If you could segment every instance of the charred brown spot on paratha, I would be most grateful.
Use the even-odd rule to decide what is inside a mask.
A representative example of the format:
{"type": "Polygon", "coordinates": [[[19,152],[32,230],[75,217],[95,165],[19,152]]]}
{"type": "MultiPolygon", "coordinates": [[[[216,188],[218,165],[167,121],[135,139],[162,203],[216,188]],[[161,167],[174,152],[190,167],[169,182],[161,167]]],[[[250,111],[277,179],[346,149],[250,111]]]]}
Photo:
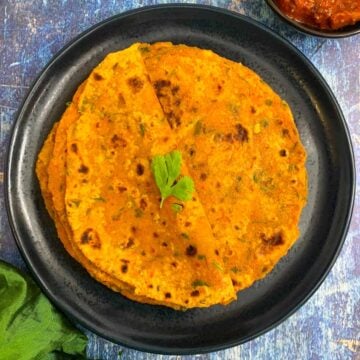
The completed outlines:
{"type": "Polygon", "coordinates": [[[283,129],[282,130],[282,136],[285,137],[289,137],[289,130],[285,128],[283,129]]]}
{"type": "Polygon", "coordinates": [[[111,139],[111,142],[114,148],[121,147],[125,148],[127,145],[127,141],[120,136],[116,134],[114,134],[111,139]]]}
{"type": "Polygon", "coordinates": [[[123,193],[127,191],[127,187],[123,186],[119,186],[118,189],[120,193],[123,193]]]}
{"type": "Polygon", "coordinates": [[[161,91],[165,88],[169,88],[171,86],[171,82],[168,80],[158,80],[154,82],[154,86],[156,94],[159,97],[165,96],[165,94],[161,91]]]}
{"type": "Polygon", "coordinates": [[[145,170],[144,165],[143,165],[140,163],[138,163],[136,167],[136,172],[138,176],[142,176],[143,175],[145,170]]]}
{"type": "Polygon", "coordinates": [[[266,237],[265,234],[262,233],[260,236],[263,243],[263,244],[271,246],[277,246],[285,244],[285,242],[283,238],[283,234],[280,232],[278,232],[269,237],[266,237]]]}
{"type": "Polygon", "coordinates": [[[176,126],[180,126],[181,124],[181,120],[180,116],[173,111],[168,111],[170,112],[165,112],[165,114],[167,118],[169,124],[172,129],[176,126]]]}
{"type": "Polygon", "coordinates": [[[242,142],[248,142],[248,131],[240,124],[236,124],[236,128],[237,132],[234,138],[235,138],[235,140],[242,142]]]}
{"type": "Polygon", "coordinates": [[[140,209],[144,211],[147,207],[148,206],[147,202],[143,197],[140,201],[140,209]]]}
{"type": "Polygon", "coordinates": [[[87,174],[89,172],[89,168],[83,164],[79,167],[78,172],[80,173],[87,174]]]}
{"type": "Polygon", "coordinates": [[[77,153],[78,149],[77,145],[78,144],[75,143],[71,144],[71,150],[75,153],[77,153]]]}
{"type": "Polygon", "coordinates": [[[157,97],[162,99],[162,103],[163,109],[169,124],[171,128],[177,127],[181,125],[181,118],[183,111],[179,107],[181,103],[181,98],[177,95],[180,89],[179,85],[172,86],[171,81],[162,79],[154,82],[154,86],[157,97]]]}
{"type": "Polygon", "coordinates": [[[118,98],[118,103],[120,107],[124,107],[126,106],[126,102],[124,97],[122,93],[119,93],[118,98]]]}
{"type": "Polygon", "coordinates": [[[168,298],[166,299],[171,298],[171,293],[170,292],[166,292],[165,294],[165,298],[168,298]]]}
{"type": "Polygon", "coordinates": [[[197,248],[195,246],[191,245],[189,245],[186,249],[186,255],[192,257],[196,255],[197,253],[197,248]]]}
{"type": "Polygon", "coordinates": [[[189,294],[193,297],[198,297],[200,294],[199,290],[195,290],[193,291],[189,294]]]}
{"type": "Polygon", "coordinates": [[[231,143],[233,143],[236,141],[243,143],[244,142],[248,142],[249,138],[248,137],[248,131],[241,124],[237,124],[235,125],[236,131],[236,133],[228,133],[224,135],[219,133],[215,134],[214,139],[215,142],[219,142],[224,141],[231,143]]]}
{"type": "Polygon", "coordinates": [[[229,133],[224,136],[224,140],[227,142],[232,143],[234,142],[234,134],[230,133],[229,133]]]}
{"type": "Polygon", "coordinates": [[[94,71],[93,78],[94,76],[94,80],[99,81],[103,80],[104,78],[103,76],[95,72],[94,71]]]}
{"type": "Polygon", "coordinates": [[[174,96],[178,93],[179,89],[180,89],[178,85],[173,86],[171,88],[171,92],[173,96],[174,94],[174,96]]]}
{"type": "Polygon", "coordinates": [[[88,228],[88,229],[84,231],[81,237],[81,244],[88,245],[89,245],[94,248],[100,249],[101,247],[101,242],[100,238],[98,234],[94,229],[90,228],[88,228]]]}
{"type": "Polygon", "coordinates": [[[127,273],[128,269],[128,264],[122,264],[121,267],[121,272],[123,273],[127,273]]]}
{"type": "Polygon", "coordinates": [[[133,93],[138,93],[142,89],[144,85],[144,81],[140,79],[141,78],[134,76],[136,77],[133,77],[129,78],[127,82],[130,88],[132,89],[133,93]]]}
{"type": "Polygon", "coordinates": [[[123,249],[127,249],[133,247],[135,243],[135,241],[133,237],[129,237],[126,243],[122,245],[122,246],[123,249]]]}

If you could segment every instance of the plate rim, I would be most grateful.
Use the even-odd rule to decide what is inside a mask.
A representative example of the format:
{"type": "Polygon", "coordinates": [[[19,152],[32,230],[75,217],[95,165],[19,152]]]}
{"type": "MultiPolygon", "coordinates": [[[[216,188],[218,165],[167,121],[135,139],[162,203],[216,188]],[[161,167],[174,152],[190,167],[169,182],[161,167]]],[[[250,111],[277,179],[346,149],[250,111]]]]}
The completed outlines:
{"type": "Polygon", "coordinates": [[[340,106],[331,89],[322,75],[304,54],[286,39],[267,26],[248,16],[226,9],[208,5],[176,3],[145,6],[118,13],[95,24],[80,33],[60,48],[35,78],[32,82],[26,95],[20,105],[10,131],[5,159],[4,178],[5,207],[9,224],[18,249],[27,266],[30,273],[49,300],[73,322],[77,323],[99,336],[118,344],[140,351],[157,354],[178,355],[187,355],[207,353],[222,350],[245,343],[258,337],[273,329],[286,320],[308,301],[321,285],[331,270],[339,255],[344,244],[352,218],[355,199],[356,181],[356,172],[354,152],[349,129],[340,106]],[[339,115],[339,123],[343,128],[350,156],[349,164],[351,164],[349,176],[351,179],[347,212],[336,248],[333,256],[325,267],[316,284],[305,296],[300,298],[285,315],[270,325],[252,335],[245,336],[240,340],[234,340],[215,345],[211,345],[193,348],[170,348],[147,344],[143,346],[136,341],[130,339],[126,342],[121,343],[110,335],[101,333],[99,327],[91,324],[87,319],[83,319],[75,310],[72,314],[71,308],[60,298],[54,296],[44,282],[42,276],[36,272],[30,255],[22,246],[23,241],[18,233],[18,227],[15,220],[14,205],[11,199],[10,182],[10,174],[13,160],[14,145],[20,126],[20,122],[24,117],[24,112],[30,99],[39,87],[42,79],[46,74],[51,66],[87,36],[114,21],[117,22],[140,13],[152,12],[160,9],[166,9],[170,10],[187,9],[203,10],[230,16],[240,21],[254,25],[274,37],[289,49],[295,53],[313,75],[318,79],[330,98],[339,115]]]}

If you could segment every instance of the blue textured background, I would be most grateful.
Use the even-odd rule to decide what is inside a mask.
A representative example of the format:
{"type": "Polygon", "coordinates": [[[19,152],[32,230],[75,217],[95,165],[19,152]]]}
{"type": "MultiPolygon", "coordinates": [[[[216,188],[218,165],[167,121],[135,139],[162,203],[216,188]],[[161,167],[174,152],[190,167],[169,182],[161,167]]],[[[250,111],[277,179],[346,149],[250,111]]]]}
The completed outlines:
{"type": "MultiPolygon", "coordinates": [[[[244,359],[360,359],[360,211],[359,180],[357,180],[356,202],[352,224],[343,249],[332,271],[315,295],[299,310],[290,318],[275,329],[260,337],[241,346],[210,354],[191,356],[163,356],[143,353],[115,345],[88,332],[89,339],[88,354],[89,359],[117,359],[119,350],[124,349],[122,359],[162,359],[166,360],[183,359],[219,359],[223,360],[244,359]]],[[[32,82],[47,63],[66,43],[87,28],[112,15],[134,8],[167,1],[125,0],[126,1],[104,0],[91,1],[61,0],[44,1],[36,0],[0,0],[0,191],[0,258],[25,270],[26,268],[17,249],[9,227],[4,206],[3,191],[3,176],[6,147],[11,126],[15,119],[16,113],[32,82]]],[[[338,100],[343,111],[352,136],[356,158],[357,170],[360,174],[360,35],[349,38],[335,40],[318,38],[302,34],[284,24],[272,13],[263,0],[227,1],[197,1],[197,3],[214,5],[230,9],[249,16],[267,25],[286,38],[308,57],[326,79],[338,100]]]]}

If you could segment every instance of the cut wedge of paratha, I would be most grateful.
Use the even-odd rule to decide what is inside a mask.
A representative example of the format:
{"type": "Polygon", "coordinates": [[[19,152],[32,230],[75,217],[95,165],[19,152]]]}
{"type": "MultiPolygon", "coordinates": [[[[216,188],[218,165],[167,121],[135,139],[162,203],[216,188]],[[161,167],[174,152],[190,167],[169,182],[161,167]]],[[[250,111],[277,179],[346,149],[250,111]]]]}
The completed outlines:
{"type": "MultiPolygon", "coordinates": [[[[234,299],[235,295],[230,276],[224,273],[222,261],[215,251],[211,229],[201,204],[195,192],[191,201],[184,203],[182,213],[175,213],[171,207],[171,199],[166,201],[163,208],[159,208],[159,192],[150,169],[150,163],[153,156],[169,153],[178,147],[166,120],[154,91],[148,79],[138,45],[134,45],[128,49],[108,56],[90,75],[79,101],[80,118],[69,127],[67,132],[66,181],[65,201],[68,221],[72,231],[73,243],[97,268],[132,286],[135,295],[142,296],[176,307],[199,307],[219,303],[226,303],[234,299]]],[[[182,175],[188,171],[184,165],[182,175]]]]}

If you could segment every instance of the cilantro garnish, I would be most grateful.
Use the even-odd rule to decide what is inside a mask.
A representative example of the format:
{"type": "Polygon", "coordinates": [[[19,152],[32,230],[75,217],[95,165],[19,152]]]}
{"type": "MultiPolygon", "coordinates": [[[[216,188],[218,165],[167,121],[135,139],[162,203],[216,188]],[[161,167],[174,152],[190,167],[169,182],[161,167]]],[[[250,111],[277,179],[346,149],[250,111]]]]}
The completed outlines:
{"type": "Polygon", "coordinates": [[[194,181],[188,176],[180,177],[182,157],[180,151],[173,151],[168,154],[155,156],[152,160],[151,167],[155,180],[161,194],[161,198],[160,209],[162,206],[164,201],[167,197],[172,196],[182,201],[190,200],[194,189],[194,181]]]}

